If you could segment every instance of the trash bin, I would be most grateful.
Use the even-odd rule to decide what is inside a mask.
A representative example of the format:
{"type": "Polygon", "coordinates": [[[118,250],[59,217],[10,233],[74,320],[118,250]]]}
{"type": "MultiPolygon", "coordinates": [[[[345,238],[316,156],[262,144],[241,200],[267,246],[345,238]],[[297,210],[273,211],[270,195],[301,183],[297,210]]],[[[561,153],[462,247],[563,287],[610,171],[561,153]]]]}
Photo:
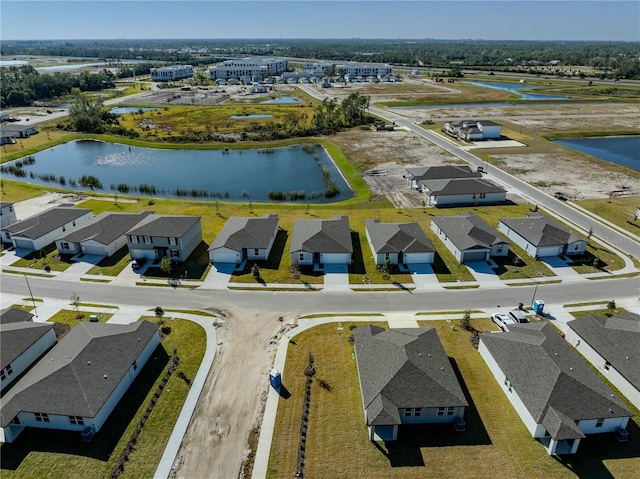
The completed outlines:
{"type": "Polygon", "coordinates": [[[533,304],[533,309],[535,313],[540,315],[543,314],[544,306],[544,301],[542,300],[535,300],[533,304]]]}
{"type": "Polygon", "coordinates": [[[270,384],[273,388],[278,389],[281,385],[281,373],[276,369],[272,369],[270,372],[269,376],[270,380],[270,384]]]}

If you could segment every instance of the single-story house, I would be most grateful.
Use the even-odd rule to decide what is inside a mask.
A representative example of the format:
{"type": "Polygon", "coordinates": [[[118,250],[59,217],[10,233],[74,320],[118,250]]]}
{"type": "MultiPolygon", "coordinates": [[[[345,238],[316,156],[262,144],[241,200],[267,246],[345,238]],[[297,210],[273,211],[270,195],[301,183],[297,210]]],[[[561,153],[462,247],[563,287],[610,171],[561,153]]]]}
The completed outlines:
{"type": "Polygon", "coordinates": [[[0,131],[3,137],[18,138],[27,138],[33,135],[38,133],[38,129],[33,125],[28,125],[12,123],[10,124],[4,124],[0,125],[0,131]]]}
{"type": "Polygon", "coordinates": [[[9,133],[5,133],[4,132],[0,133],[0,145],[11,144],[15,144],[16,142],[13,136],[12,137],[9,133]]]}
{"type": "Polygon", "coordinates": [[[144,211],[136,214],[104,212],[92,219],[89,223],[78,229],[62,236],[56,240],[56,246],[60,254],[67,254],[74,255],[79,254],[104,256],[109,257],[127,244],[126,232],[141,222],[147,216],[154,212],[144,211]]]}
{"type": "Polygon", "coordinates": [[[0,228],[4,228],[8,226],[17,222],[17,219],[13,203],[1,201],[0,204],[0,228]]]}
{"type": "Polygon", "coordinates": [[[278,232],[278,215],[266,214],[259,218],[243,217],[231,217],[227,221],[209,249],[209,256],[212,263],[227,263],[240,264],[245,260],[267,260],[278,232]]]}
{"type": "Polygon", "coordinates": [[[98,432],[160,343],[157,325],[146,321],[139,321],[128,325],[81,322],[69,332],[66,336],[26,373],[2,399],[2,409],[0,413],[0,422],[4,435],[3,442],[12,442],[27,427],[54,429],[93,433],[98,432]]]}
{"type": "Polygon", "coordinates": [[[443,165],[439,166],[406,168],[406,172],[404,176],[407,180],[407,186],[413,189],[422,190],[422,181],[461,178],[482,178],[482,173],[476,171],[472,171],[470,167],[466,165],[443,165]]]}
{"type": "Polygon", "coordinates": [[[566,229],[546,216],[537,213],[527,215],[526,217],[501,219],[497,228],[504,234],[522,248],[530,255],[536,258],[540,257],[557,256],[562,254],[571,255],[581,255],[585,253],[587,242],[574,233],[566,229]]]}
{"type": "Polygon", "coordinates": [[[548,322],[511,325],[508,332],[481,334],[478,351],[507,397],[520,416],[525,426],[532,436],[544,444],[549,454],[575,454],[581,441],[587,434],[620,432],[625,431],[629,418],[634,415],[624,404],[548,322]]]}
{"type": "Polygon", "coordinates": [[[64,234],[74,231],[90,221],[93,217],[92,210],[63,206],[57,206],[26,219],[17,222],[3,228],[1,232],[3,242],[12,243],[14,247],[34,251],[39,250],[54,242],[58,238],[64,234]]]}
{"type": "Polygon", "coordinates": [[[628,312],[623,313],[606,318],[589,315],[567,322],[569,328],[564,339],[578,351],[626,397],[635,407],[640,409],[640,315],[628,312]]]}
{"type": "Polygon", "coordinates": [[[444,127],[445,132],[450,135],[456,137],[466,140],[474,140],[493,139],[500,138],[502,126],[492,121],[486,120],[459,120],[461,121],[450,122],[446,122],[444,127]]]}
{"type": "Polygon", "coordinates": [[[333,219],[307,220],[295,220],[290,249],[291,260],[293,264],[296,260],[301,265],[312,265],[321,269],[323,264],[350,264],[352,260],[353,247],[348,216],[337,216],[333,219]]]}
{"type": "Polygon", "coordinates": [[[399,426],[406,424],[437,423],[454,423],[457,418],[462,418],[468,403],[434,327],[422,328],[402,328],[386,330],[372,324],[353,329],[354,346],[365,419],[371,441],[392,441],[397,440],[399,426]]]}
{"type": "Polygon", "coordinates": [[[151,214],[147,216],[136,226],[126,232],[128,248],[132,259],[146,259],[155,261],[167,256],[176,262],[184,262],[199,244],[202,240],[201,218],[192,216],[176,216],[151,214]]]}
{"type": "Polygon", "coordinates": [[[469,205],[472,206],[501,203],[506,201],[506,190],[487,179],[479,178],[456,178],[452,179],[426,180],[421,182],[426,204],[439,207],[469,205]]]}
{"type": "MultiPolygon", "coordinates": [[[[56,344],[56,337],[53,323],[37,323],[27,320],[16,320],[18,315],[4,309],[0,326],[0,390],[2,390],[23,373],[48,350],[56,344]]],[[[1,407],[5,407],[4,398],[1,407]]]]}
{"type": "Polygon", "coordinates": [[[8,307],[0,311],[0,324],[5,324],[17,322],[28,322],[33,320],[33,314],[22,309],[14,307],[8,307]]]}
{"type": "Polygon", "coordinates": [[[490,257],[503,257],[508,255],[509,244],[498,232],[479,217],[471,213],[462,213],[457,216],[436,216],[432,218],[431,227],[438,237],[453,254],[460,263],[472,261],[488,261],[490,257]]]}
{"type": "Polygon", "coordinates": [[[403,223],[381,223],[380,220],[367,219],[365,222],[366,226],[366,234],[369,245],[378,265],[383,265],[387,259],[392,265],[405,264],[434,263],[435,249],[417,222],[403,223]]]}

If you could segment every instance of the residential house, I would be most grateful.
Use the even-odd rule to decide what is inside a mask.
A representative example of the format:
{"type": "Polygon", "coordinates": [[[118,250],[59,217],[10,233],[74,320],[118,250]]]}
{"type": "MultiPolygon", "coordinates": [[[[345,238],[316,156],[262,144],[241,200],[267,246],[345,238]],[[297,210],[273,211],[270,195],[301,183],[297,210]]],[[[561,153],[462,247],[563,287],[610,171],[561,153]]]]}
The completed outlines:
{"type": "Polygon", "coordinates": [[[239,265],[245,260],[267,260],[278,232],[278,215],[266,214],[259,218],[245,217],[230,217],[209,248],[209,256],[212,263],[231,263],[239,265]]]}
{"type": "Polygon", "coordinates": [[[386,330],[378,326],[367,325],[353,329],[354,346],[365,420],[368,427],[370,440],[397,441],[399,426],[409,424],[434,423],[452,423],[463,416],[468,403],[434,327],[422,328],[402,328],[386,330]]]}
{"type": "Polygon", "coordinates": [[[28,125],[22,124],[12,123],[10,124],[4,124],[0,125],[0,132],[2,137],[9,138],[28,138],[33,135],[38,133],[37,127],[33,125],[28,125]]]}
{"type": "Polygon", "coordinates": [[[0,311],[0,324],[5,324],[17,322],[28,322],[33,320],[33,314],[22,309],[14,307],[8,307],[0,311]]]}
{"type": "Polygon", "coordinates": [[[3,429],[4,442],[12,442],[27,427],[55,429],[94,433],[98,432],[160,343],[157,325],[146,321],[139,321],[128,325],[81,322],[75,327],[52,349],[26,373],[2,399],[2,408],[0,414],[0,425],[3,429]]]}
{"type": "Polygon", "coordinates": [[[307,220],[295,220],[294,227],[290,248],[291,259],[292,263],[297,260],[300,265],[313,265],[318,268],[322,268],[324,264],[351,264],[353,248],[348,216],[337,216],[333,219],[307,220]]]}
{"type": "Polygon", "coordinates": [[[466,165],[443,165],[441,166],[407,168],[404,176],[407,180],[407,184],[410,188],[422,191],[422,182],[425,181],[459,178],[482,178],[482,173],[476,171],[472,171],[470,167],[466,165]]]}
{"type": "Polygon", "coordinates": [[[509,326],[509,332],[480,334],[479,352],[506,396],[518,413],[530,434],[544,444],[549,454],[575,454],[581,440],[590,434],[624,431],[629,419],[633,414],[613,392],[556,331],[553,325],[545,322],[509,326]]]}
{"type": "MultiPolygon", "coordinates": [[[[35,323],[29,320],[24,320],[18,317],[27,318],[22,314],[3,310],[0,325],[0,390],[3,390],[24,372],[48,350],[56,344],[56,337],[53,323],[35,323]]],[[[2,405],[4,409],[4,400],[2,405]]],[[[15,308],[11,309],[19,311],[15,308]]]]}
{"type": "Polygon", "coordinates": [[[567,322],[569,328],[564,339],[579,352],[625,396],[635,407],[640,409],[640,315],[627,312],[606,318],[589,315],[567,322]]]}
{"type": "Polygon", "coordinates": [[[74,255],[79,254],[104,256],[109,257],[127,244],[126,232],[138,224],[147,216],[154,212],[144,211],[136,214],[104,212],[94,218],[84,226],[72,232],[65,234],[56,240],[56,246],[60,254],[74,255]]]}
{"type": "Polygon", "coordinates": [[[92,210],[63,206],[57,206],[23,220],[18,221],[2,229],[1,233],[3,242],[12,243],[15,248],[36,251],[41,249],[52,243],[63,234],[74,231],[90,221],[93,217],[92,210]]]}
{"type": "Polygon", "coordinates": [[[487,120],[459,120],[461,121],[450,122],[446,122],[444,126],[444,131],[450,135],[462,139],[471,141],[489,139],[496,139],[501,137],[501,132],[502,126],[494,122],[487,120]]]}
{"type": "Polygon", "coordinates": [[[146,259],[155,261],[167,256],[176,262],[184,262],[202,240],[201,218],[192,216],[174,216],[153,214],[147,216],[136,226],[126,232],[128,248],[132,259],[146,259]]]}
{"type": "Polygon", "coordinates": [[[388,259],[391,265],[404,264],[434,263],[435,249],[417,222],[403,223],[381,223],[380,220],[367,219],[365,222],[366,226],[366,234],[369,245],[378,265],[383,265],[388,259]]]}
{"type": "Polygon", "coordinates": [[[506,190],[489,180],[481,178],[455,178],[453,179],[427,180],[421,182],[425,203],[433,206],[440,207],[470,205],[474,206],[501,203],[506,201],[506,190]]]}
{"type": "Polygon", "coordinates": [[[0,228],[4,229],[6,227],[17,222],[17,219],[13,203],[1,201],[0,204],[0,228]]]}
{"type": "Polygon", "coordinates": [[[457,216],[437,216],[432,218],[431,227],[438,237],[453,254],[460,263],[465,263],[471,261],[488,261],[492,257],[504,257],[508,255],[509,245],[497,231],[476,215],[469,213],[462,213],[457,216]]]}
{"type": "Polygon", "coordinates": [[[527,215],[526,217],[501,219],[497,229],[504,234],[522,248],[530,255],[535,258],[562,255],[581,255],[585,253],[587,242],[574,233],[566,229],[546,216],[537,213],[527,215]]]}

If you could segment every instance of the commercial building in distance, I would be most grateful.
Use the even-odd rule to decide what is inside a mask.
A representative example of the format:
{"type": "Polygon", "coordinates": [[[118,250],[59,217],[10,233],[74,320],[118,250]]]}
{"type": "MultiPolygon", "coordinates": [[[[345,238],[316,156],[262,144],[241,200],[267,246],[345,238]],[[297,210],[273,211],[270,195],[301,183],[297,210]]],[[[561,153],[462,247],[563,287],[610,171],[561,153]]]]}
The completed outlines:
{"type": "Polygon", "coordinates": [[[162,81],[166,82],[179,80],[193,77],[193,69],[191,65],[174,65],[170,66],[166,66],[158,68],[150,68],[151,78],[154,81],[162,81]]]}
{"type": "Polygon", "coordinates": [[[247,57],[240,59],[235,59],[227,60],[217,65],[210,67],[209,71],[211,80],[220,80],[234,79],[245,80],[250,82],[259,81],[266,77],[280,75],[286,71],[288,67],[288,60],[285,58],[269,58],[247,57]]]}

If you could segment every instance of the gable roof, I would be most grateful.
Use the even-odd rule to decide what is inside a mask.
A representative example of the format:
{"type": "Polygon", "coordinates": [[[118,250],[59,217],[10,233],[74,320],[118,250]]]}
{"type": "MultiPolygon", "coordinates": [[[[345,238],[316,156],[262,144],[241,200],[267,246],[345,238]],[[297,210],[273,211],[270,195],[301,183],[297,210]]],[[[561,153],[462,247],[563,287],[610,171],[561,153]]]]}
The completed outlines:
{"type": "Polygon", "coordinates": [[[2,209],[6,207],[12,206],[13,204],[12,202],[0,201],[0,208],[2,208],[2,209]]]}
{"type": "Polygon", "coordinates": [[[478,178],[482,177],[482,174],[478,172],[473,172],[469,166],[465,165],[443,165],[439,166],[408,168],[406,170],[413,179],[418,180],[448,179],[455,178],[478,178]]]}
{"type": "Polygon", "coordinates": [[[92,240],[105,245],[108,245],[123,235],[129,230],[138,224],[143,219],[154,212],[148,211],[143,211],[137,214],[117,213],[104,212],[92,219],[90,223],[58,239],[74,243],[80,243],[85,241],[92,240]]]}
{"type": "Polygon", "coordinates": [[[640,315],[626,312],[607,318],[603,318],[589,315],[567,322],[568,326],[572,329],[620,373],[626,379],[640,391],[640,315]]]}
{"type": "Polygon", "coordinates": [[[16,322],[20,322],[31,321],[34,315],[26,311],[19,308],[13,307],[8,307],[0,311],[0,324],[4,324],[16,322]]]}
{"type": "Polygon", "coordinates": [[[263,249],[268,247],[278,227],[278,215],[270,215],[266,214],[259,218],[243,217],[230,217],[216,237],[209,250],[225,247],[235,251],[242,251],[242,249],[263,249]]]}
{"type": "Polygon", "coordinates": [[[577,353],[557,332],[548,322],[512,325],[509,332],[481,334],[481,340],[522,401],[536,423],[544,425],[554,439],[584,437],[574,429],[576,419],[580,420],[615,417],[629,417],[633,415],[577,353]]]}
{"type": "Polygon", "coordinates": [[[353,329],[355,349],[363,401],[366,412],[368,425],[400,424],[399,408],[425,408],[467,406],[468,404],[449,360],[441,344],[434,328],[409,328],[387,330],[373,325],[367,325],[353,329]]]}
{"type": "Polygon", "coordinates": [[[37,239],[89,213],[93,210],[70,207],[53,207],[43,212],[5,227],[4,230],[10,232],[12,236],[20,236],[32,239],[37,239]]]}
{"type": "Polygon", "coordinates": [[[435,250],[428,238],[417,222],[401,223],[381,223],[380,220],[367,219],[365,222],[367,231],[371,240],[374,249],[377,254],[382,253],[394,253],[401,252],[405,253],[434,252],[435,250]]]}
{"type": "Polygon", "coordinates": [[[155,237],[172,237],[181,238],[192,228],[201,221],[201,217],[189,216],[182,216],[160,215],[152,214],[147,216],[136,226],[125,233],[127,235],[135,235],[155,237]]]}
{"type": "Polygon", "coordinates": [[[489,180],[480,178],[454,178],[452,179],[444,179],[423,181],[422,184],[428,191],[429,196],[449,196],[473,194],[507,192],[489,180]]]}
{"type": "Polygon", "coordinates": [[[296,220],[294,224],[294,229],[290,248],[290,252],[303,251],[314,253],[353,253],[353,248],[348,218],[347,216],[337,216],[333,219],[313,220],[296,220]]]}
{"type": "Polygon", "coordinates": [[[568,244],[582,240],[579,236],[564,228],[554,221],[544,215],[536,214],[530,214],[525,217],[500,219],[501,223],[508,227],[536,247],[568,244]]]}
{"type": "Polygon", "coordinates": [[[57,415],[95,417],[141,353],[154,336],[158,334],[158,326],[146,321],[140,321],[126,325],[82,322],[75,327],[30,370],[15,385],[2,399],[2,404],[0,426],[5,427],[21,411],[39,412],[57,415]]]}
{"type": "Polygon", "coordinates": [[[460,251],[472,249],[490,248],[494,245],[501,244],[508,244],[497,231],[478,216],[470,213],[461,213],[457,216],[434,216],[431,221],[437,225],[460,251]]]}
{"type": "Polygon", "coordinates": [[[22,321],[20,322],[0,323],[0,369],[3,369],[22,354],[30,347],[49,331],[54,327],[53,323],[36,323],[28,321],[22,321]]]}

